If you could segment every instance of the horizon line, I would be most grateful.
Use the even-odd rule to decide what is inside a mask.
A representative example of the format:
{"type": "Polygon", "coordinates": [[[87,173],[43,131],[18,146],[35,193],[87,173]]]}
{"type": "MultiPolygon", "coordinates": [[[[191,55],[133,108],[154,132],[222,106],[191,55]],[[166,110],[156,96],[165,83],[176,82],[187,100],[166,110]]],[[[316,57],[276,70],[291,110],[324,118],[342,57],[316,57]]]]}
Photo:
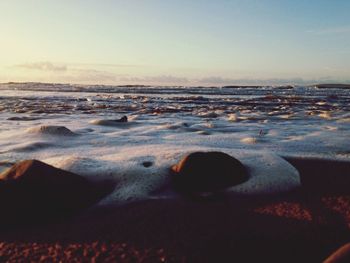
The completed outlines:
{"type": "Polygon", "coordinates": [[[209,87],[207,88],[214,87],[267,87],[265,86],[274,87],[288,87],[303,86],[307,87],[318,86],[341,86],[350,88],[350,82],[348,83],[343,82],[339,83],[335,82],[321,82],[309,84],[300,84],[296,83],[284,84],[250,84],[252,85],[246,84],[237,84],[215,85],[167,85],[135,84],[102,84],[92,83],[88,84],[82,83],[57,82],[23,81],[9,81],[7,82],[0,82],[0,85],[28,84],[33,84],[56,85],[63,85],[80,86],[78,85],[85,86],[104,86],[127,87],[209,87]]]}

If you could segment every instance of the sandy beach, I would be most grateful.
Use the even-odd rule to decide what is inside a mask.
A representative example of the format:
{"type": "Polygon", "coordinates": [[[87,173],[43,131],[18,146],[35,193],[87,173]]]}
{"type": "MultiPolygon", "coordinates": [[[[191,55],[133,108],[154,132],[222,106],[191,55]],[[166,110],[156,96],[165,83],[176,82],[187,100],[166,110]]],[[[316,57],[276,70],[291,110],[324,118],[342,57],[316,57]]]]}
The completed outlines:
{"type": "Polygon", "coordinates": [[[106,206],[92,207],[71,217],[47,224],[6,227],[2,229],[0,249],[1,260],[12,262],[26,260],[47,262],[60,261],[79,262],[84,261],[157,262],[254,262],[262,258],[271,262],[320,262],[341,246],[350,240],[349,225],[350,193],[348,189],[350,168],[350,163],[318,159],[286,158],[300,171],[302,186],[299,190],[273,197],[246,199],[229,197],[223,194],[214,198],[194,199],[186,197],[175,200],[147,200],[114,207],[106,206]]]}

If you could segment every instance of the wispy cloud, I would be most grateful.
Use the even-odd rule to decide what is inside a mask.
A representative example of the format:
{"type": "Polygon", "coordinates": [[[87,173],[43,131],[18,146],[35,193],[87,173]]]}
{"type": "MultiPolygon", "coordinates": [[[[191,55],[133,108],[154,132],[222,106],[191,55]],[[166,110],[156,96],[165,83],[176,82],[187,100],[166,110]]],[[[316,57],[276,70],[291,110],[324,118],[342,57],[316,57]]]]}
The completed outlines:
{"type": "Polygon", "coordinates": [[[232,83],[234,80],[229,78],[225,78],[218,76],[210,76],[212,77],[207,77],[199,79],[197,79],[197,82],[201,84],[201,83],[218,85],[224,85],[232,83]]]}
{"type": "Polygon", "coordinates": [[[304,84],[309,81],[307,81],[301,78],[271,78],[267,79],[245,78],[223,78],[219,76],[214,76],[210,77],[207,77],[195,80],[198,84],[207,85],[278,85],[299,84],[304,84]]]}
{"type": "Polygon", "coordinates": [[[341,34],[345,34],[350,33],[350,25],[348,25],[344,26],[332,27],[316,29],[305,31],[308,33],[310,33],[316,35],[330,35],[341,34]]]}
{"type": "Polygon", "coordinates": [[[76,83],[113,83],[117,81],[117,78],[121,76],[115,73],[107,71],[94,68],[87,68],[86,65],[78,67],[78,65],[74,66],[71,64],[59,63],[55,63],[46,61],[44,62],[36,62],[26,63],[14,65],[8,68],[12,73],[34,81],[37,79],[40,80],[58,82],[62,81],[76,83]],[[18,73],[17,69],[21,69],[22,70],[18,73]]]}
{"type": "Polygon", "coordinates": [[[67,70],[67,66],[66,65],[62,65],[54,64],[50,62],[46,61],[47,62],[41,62],[29,63],[19,64],[14,66],[14,67],[28,69],[34,70],[49,71],[65,71],[67,70]]]}
{"type": "Polygon", "coordinates": [[[173,85],[204,86],[218,86],[241,85],[267,85],[307,85],[319,83],[341,83],[339,82],[349,83],[350,80],[340,80],[336,78],[332,78],[331,76],[327,77],[308,79],[298,77],[292,78],[264,78],[266,79],[258,78],[227,78],[219,76],[215,76],[199,78],[190,78],[168,75],[164,76],[158,76],[136,77],[131,76],[123,77],[115,77],[115,83],[120,84],[138,84],[161,85],[173,85]]]}
{"type": "Polygon", "coordinates": [[[69,63],[70,66],[74,66],[93,67],[100,67],[117,68],[125,68],[142,67],[146,65],[128,64],[121,64],[103,63],[69,63]]]}
{"type": "Polygon", "coordinates": [[[63,77],[67,80],[71,82],[81,82],[93,84],[94,83],[112,83],[116,82],[119,75],[111,72],[93,69],[88,69],[72,68],[74,69],[69,69],[69,72],[63,77]]]}
{"type": "Polygon", "coordinates": [[[158,76],[151,76],[139,77],[127,76],[121,77],[120,76],[119,81],[126,82],[130,82],[142,84],[144,83],[147,84],[152,84],[156,83],[163,84],[170,84],[181,85],[189,83],[189,79],[185,77],[179,77],[171,75],[160,75],[158,76]]]}
{"type": "MultiPolygon", "coordinates": [[[[174,74],[154,75],[144,75],[141,73],[135,73],[131,70],[121,70],[103,67],[99,64],[63,64],[48,62],[35,62],[31,63],[20,64],[9,67],[1,72],[0,81],[31,81],[76,83],[93,84],[112,84],[118,85],[131,84],[158,85],[207,86],[251,85],[305,85],[319,83],[350,83],[350,79],[346,77],[341,78],[335,74],[341,70],[328,67],[324,69],[330,76],[319,78],[310,78],[304,79],[299,77],[293,78],[267,78],[247,77],[237,78],[226,76],[215,76],[192,77],[174,74]]],[[[119,66],[112,64],[113,68],[119,66]]]]}

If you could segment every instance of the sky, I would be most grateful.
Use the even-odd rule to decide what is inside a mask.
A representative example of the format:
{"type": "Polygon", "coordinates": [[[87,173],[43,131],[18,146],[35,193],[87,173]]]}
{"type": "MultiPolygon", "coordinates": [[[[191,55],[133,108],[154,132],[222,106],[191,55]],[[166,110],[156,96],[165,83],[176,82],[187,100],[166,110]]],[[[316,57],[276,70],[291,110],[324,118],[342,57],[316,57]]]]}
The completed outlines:
{"type": "Polygon", "coordinates": [[[350,0],[344,0],[184,0],[0,0],[0,82],[19,81],[95,84],[113,84],[184,85],[287,84],[322,83],[327,82],[350,83],[350,0]]]}

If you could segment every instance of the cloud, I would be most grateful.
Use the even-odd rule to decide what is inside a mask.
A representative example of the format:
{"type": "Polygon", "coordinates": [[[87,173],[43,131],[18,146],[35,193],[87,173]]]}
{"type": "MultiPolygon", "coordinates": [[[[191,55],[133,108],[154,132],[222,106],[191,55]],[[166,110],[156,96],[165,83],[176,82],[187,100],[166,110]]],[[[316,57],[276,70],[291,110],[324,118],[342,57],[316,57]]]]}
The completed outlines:
{"type": "Polygon", "coordinates": [[[230,78],[218,76],[205,77],[201,78],[190,78],[168,75],[162,75],[158,76],[146,76],[142,77],[136,76],[115,76],[115,84],[124,84],[167,85],[177,85],[200,86],[211,86],[248,85],[256,86],[265,85],[309,85],[319,83],[337,83],[342,82],[346,83],[350,82],[350,80],[340,80],[336,78],[332,78],[331,76],[325,77],[305,79],[299,77],[291,78],[264,78],[266,79],[258,78],[230,78]]]}
{"type": "Polygon", "coordinates": [[[64,77],[65,79],[71,82],[82,82],[90,84],[99,83],[103,83],[105,82],[112,83],[116,82],[119,75],[106,71],[99,70],[93,69],[82,69],[76,68],[74,69],[70,69],[68,75],[67,73],[64,77]]]}
{"type": "Polygon", "coordinates": [[[222,85],[229,85],[234,83],[238,81],[237,80],[229,78],[225,78],[218,76],[210,76],[212,77],[207,77],[199,79],[197,79],[197,82],[200,84],[205,84],[222,85]]]}
{"type": "Polygon", "coordinates": [[[102,63],[69,63],[69,65],[75,66],[79,66],[88,67],[86,66],[93,67],[100,67],[117,68],[127,68],[142,67],[145,65],[129,64],[120,64],[102,63]]]}
{"type": "MultiPolygon", "coordinates": [[[[333,74],[339,72],[339,69],[325,68],[330,76],[319,78],[309,78],[305,79],[301,78],[256,78],[252,77],[238,78],[228,77],[217,75],[219,76],[188,77],[179,75],[154,75],[148,76],[132,73],[132,70],[113,70],[112,68],[100,67],[92,67],[98,64],[58,64],[50,62],[35,62],[15,65],[2,70],[0,77],[0,81],[31,81],[54,82],[62,82],[69,83],[119,85],[129,84],[152,85],[176,86],[180,85],[185,86],[212,86],[249,85],[253,86],[264,85],[306,85],[318,83],[350,83],[349,79],[345,77],[337,77],[333,74]]],[[[118,67],[117,64],[112,64],[112,67],[118,67]]]]}
{"type": "Polygon", "coordinates": [[[265,79],[243,78],[225,78],[218,76],[213,76],[211,77],[207,77],[199,79],[196,80],[198,84],[207,85],[278,85],[299,84],[306,84],[306,82],[309,82],[301,78],[273,78],[265,79]]]}
{"type": "Polygon", "coordinates": [[[345,34],[350,33],[350,25],[345,25],[347,26],[342,26],[334,27],[324,28],[311,30],[305,31],[308,33],[310,33],[316,35],[330,35],[341,34],[345,34]]]}
{"type": "Polygon", "coordinates": [[[36,62],[20,64],[15,65],[8,68],[8,76],[16,76],[17,79],[25,79],[29,81],[59,82],[82,83],[115,83],[120,75],[113,73],[108,71],[88,68],[76,67],[69,67],[65,64],[56,64],[48,61],[46,62],[36,62]],[[18,69],[23,69],[19,72],[18,69]]]}
{"type": "Polygon", "coordinates": [[[162,84],[170,84],[174,85],[187,84],[189,81],[189,79],[185,77],[180,77],[169,75],[161,75],[157,76],[148,76],[140,77],[126,76],[118,78],[119,80],[120,81],[136,83],[143,84],[143,83],[148,84],[157,84],[155,83],[162,84]]]}
{"type": "Polygon", "coordinates": [[[208,77],[195,80],[196,85],[210,85],[217,86],[240,85],[252,85],[257,86],[264,85],[268,86],[269,85],[275,86],[273,85],[309,85],[321,83],[350,83],[350,79],[340,79],[331,77],[331,76],[316,78],[305,79],[297,77],[293,78],[268,78],[264,79],[252,78],[223,78],[219,76],[212,77],[208,77]]]}
{"type": "Polygon", "coordinates": [[[54,64],[50,62],[36,62],[34,63],[28,63],[15,65],[16,68],[20,68],[33,70],[50,71],[58,71],[60,72],[68,70],[66,65],[60,65],[54,64]]]}

